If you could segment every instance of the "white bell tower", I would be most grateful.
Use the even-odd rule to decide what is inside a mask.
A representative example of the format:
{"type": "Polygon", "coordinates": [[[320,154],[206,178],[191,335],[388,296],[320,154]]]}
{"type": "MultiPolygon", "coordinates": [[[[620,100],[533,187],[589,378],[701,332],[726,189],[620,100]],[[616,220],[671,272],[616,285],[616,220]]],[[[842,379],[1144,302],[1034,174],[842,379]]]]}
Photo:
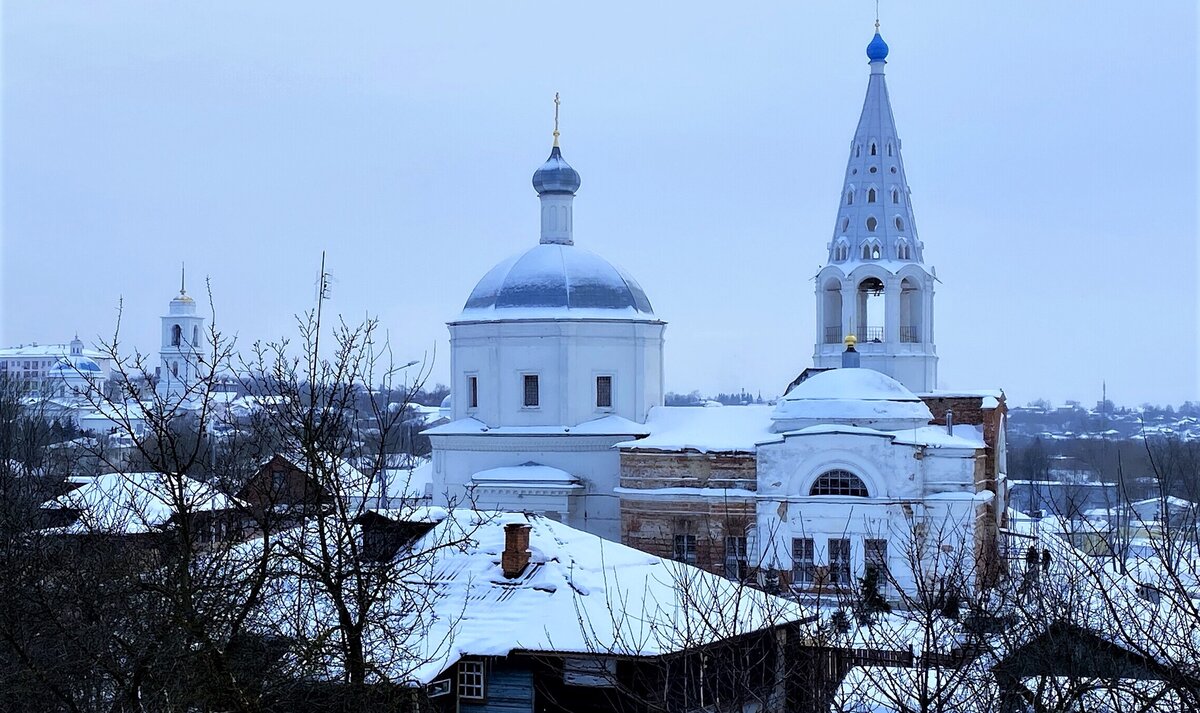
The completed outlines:
{"type": "Polygon", "coordinates": [[[190,401],[199,396],[195,391],[199,376],[199,362],[203,353],[205,317],[197,315],[196,303],[185,291],[185,272],[181,270],[181,288],[178,296],[170,301],[168,314],[161,317],[161,332],[160,365],[156,390],[161,397],[173,402],[190,401]]]}
{"type": "Polygon", "coordinates": [[[934,274],[923,263],[923,244],[918,237],[896,129],[884,76],[888,48],[877,29],[867,49],[870,73],[864,107],[851,146],[828,262],[816,275],[816,335],[813,364],[820,368],[835,368],[841,365],[844,338],[854,334],[863,367],[881,371],[917,393],[933,391],[937,384],[937,361],[933,330],[934,274]]]}

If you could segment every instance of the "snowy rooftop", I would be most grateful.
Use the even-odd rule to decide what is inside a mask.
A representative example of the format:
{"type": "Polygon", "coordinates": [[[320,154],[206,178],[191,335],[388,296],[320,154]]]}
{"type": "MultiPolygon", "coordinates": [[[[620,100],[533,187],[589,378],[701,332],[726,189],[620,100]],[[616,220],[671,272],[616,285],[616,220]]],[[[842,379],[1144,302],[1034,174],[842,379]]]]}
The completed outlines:
{"type": "Polygon", "coordinates": [[[923,425],[932,420],[932,415],[925,403],[899,382],[875,370],[866,368],[839,368],[817,373],[795,387],[778,402],[773,418],[780,422],[845,423],[860,425],[885,425],[895,427],[923,425]]]}
{"type": "Polygon", "coordinates": [[[777,439],[771,431],[771,407],[764,405],[709,407],[655,407],[651,409],[644,428],[650,432],[646,438],[616,444],[620,448],[628,450],[694,451],[705,452],[754,452],[757,443],[777,439]]]}
{"type": "MultiPolygon", "coordinates": [[[[505,656],[513,652],[546,652],[643,656],[668,654],[801,619],[804,615],[798,605],[683,564],[662,559],[535,515],[453,511],[397,558],[420,563],[398,575],[411,585],[422,589],[432,584],[434,593],[414,612],[404,590],[396,593],[392,606],[399,618],[394,631],[403,633],[403,640],[380,638],[369,642],[371,666],[394,678],[425,685],[464,656],[505,656]],[[505,578],[500,563],[505,544],[505,524],[529,524],[530,562],[516,579],[505,578]],[[413,553],[432,552],[426,559],[413,553]]],[[[275,586],[282,605],[267,613],[273,627],[304,626],[303,637],[320,637],[331,620],[318,610],[298,624],[288,599],[294,579],[281,572],[275,586]]],[[[298,528],[287,535],[304,537],[315,547],[315,527],[305,532],[298,528]]],[[[338,676],[336,665],[331,664],[325,675],[338,676]]]]}
{"type": "Polygon", "coordinates": [[[472,477],[472,482],[479,485],[498,484],[510,485],[517,484],[546,485],[580,487],[579,479],[564,470],[531,462],[517,466],[493,468],[476,472],[472,477]]]}
{"type": "MultiPolygon", "coordinates": [[[[71,348],[70,344],[31,344],[5,348],[0,348],[0,358],[26,358],[49,357],[62,357],[70,355],[71,348]]],[[[81,351],[82,356],[94,359],[106,359],[110,356],[98,350],[84,347],[81,351]]]]}
{"type": "Polygon", "coordinates": [[[57,531],[69,534],[85,534],[99,532],[134,534],[155,531],[165,526],[178,511],[185,508],[192,512],[222,510],[239,506],[240,502],[219,492],[208,484],[183,476],[169,477],[159,473],[111,473],[91,479],[78,488],[42,505],[45,510],[69,509],[80,511],[79,519],[74,523],[57,531]]]}
{"type": "Polygon", "coordinates": [[[456,321],[487,321],[499,319],[621,319],[654,320],[653,309],[641,286],[628,274],[595,254],[569,244],[540,244],[497,265],[480,280],[468,299],[462,313],[456,321]]]}
{"type": "Polygon", "coordinates": [[[656,407],[651,410],[646,425],[651,434],[645,438],[618,443],[616,447],[630,451],[662,451],[731,452],[754,453],[758,445],[779,441],[783,435],[811,435],[834,434],[872,435],[891,439],[894,443],[944,448],[979,449],[985,447],[982,428],[975,425],[955,425],[951,435],[944,426],[923,426],[898,430],[887,430],[836,423],[821,423],[781,433],[772,432],[772,407],[764,405],[750,405],[715,408],[683,407],[656,407]]]}
{"type": "Polygon", "coordinates": [[[592,435],[601,436],[614,435],[621,436],[625,435],[634,436],[648,433],[648,427],[617,415],[610,415],[568,427],[558,426],[519,426],[489,427],[486,423],[474,418],[466,418],[457,420],[422,431],[426,435],[471,435],[484,434],[500,436],[520,435],[592,435]]]}

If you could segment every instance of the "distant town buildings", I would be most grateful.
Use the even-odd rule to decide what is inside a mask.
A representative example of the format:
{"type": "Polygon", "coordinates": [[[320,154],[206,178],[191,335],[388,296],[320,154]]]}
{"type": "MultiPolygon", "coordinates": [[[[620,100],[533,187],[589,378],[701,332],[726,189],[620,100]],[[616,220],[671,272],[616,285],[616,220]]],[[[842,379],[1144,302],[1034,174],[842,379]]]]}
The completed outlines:
{"type": "Polygon", "coordinates": [[[46,398],[70,396],[93,384],[101,388],[111,373],[112,361],[110,356],[98,350],[85,347],[83,342],[76,336],[69,343],[55,344],[22,344],[15,347],[0,349],[0,377],[7,377],[13,385],[26,395],[46,398]]]}

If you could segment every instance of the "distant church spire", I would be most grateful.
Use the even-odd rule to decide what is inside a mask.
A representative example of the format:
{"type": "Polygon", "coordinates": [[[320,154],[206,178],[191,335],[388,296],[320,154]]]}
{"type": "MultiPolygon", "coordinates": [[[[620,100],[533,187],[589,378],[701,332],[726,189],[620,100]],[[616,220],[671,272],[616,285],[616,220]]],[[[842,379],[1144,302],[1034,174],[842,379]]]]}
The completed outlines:
{"type": "Polygon", "coordinates": [[[552,150],[546,162],[534,173],[532,181],[541,201],[541,244],[573,244],[573,201],[575,193],[581,185],[580,175],[563,159],[559,143],[559,114],[560,100],[557,92],[554,99],[555,117],[552,150]]]}
{"type": "Polygon", "coordinates": [[[936,358],[932,332],[933,277],[924,264],[923,244],[918,236],[896,125],[884,73],[890,48],[881,36],[877,13],[875,32],[866,49],[869,66],[868,85],[860,117],[852,140],[833,233],[828,244],[828,260],[817,279],[817,346],[813,360],[818,367],[838,367],[841,362],[841,346],[845,335],[856,335],[862,366],[879,370],[918,392],[936,389],[936,358]]]}

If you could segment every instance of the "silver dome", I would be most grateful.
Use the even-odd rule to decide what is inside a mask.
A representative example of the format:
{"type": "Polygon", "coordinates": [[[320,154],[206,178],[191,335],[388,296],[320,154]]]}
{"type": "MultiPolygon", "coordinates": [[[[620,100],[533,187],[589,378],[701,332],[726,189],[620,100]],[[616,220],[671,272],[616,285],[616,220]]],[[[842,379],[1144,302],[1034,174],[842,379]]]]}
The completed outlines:
{"type": "Polygon", "coordinates": [[[481,279],[469,297],[464,308],[463,317],[487,317],[479,312],[509,310],[537,313],[541,311],[567,311],[563,316],[607,317],[606,311],[612,311],[611,318],[634,317],[653,318],[653,309],[641,286],[628,274],[595,254],[572,245],[558,244],[540,244],[523,253],[498,264],[481,279]]]}

